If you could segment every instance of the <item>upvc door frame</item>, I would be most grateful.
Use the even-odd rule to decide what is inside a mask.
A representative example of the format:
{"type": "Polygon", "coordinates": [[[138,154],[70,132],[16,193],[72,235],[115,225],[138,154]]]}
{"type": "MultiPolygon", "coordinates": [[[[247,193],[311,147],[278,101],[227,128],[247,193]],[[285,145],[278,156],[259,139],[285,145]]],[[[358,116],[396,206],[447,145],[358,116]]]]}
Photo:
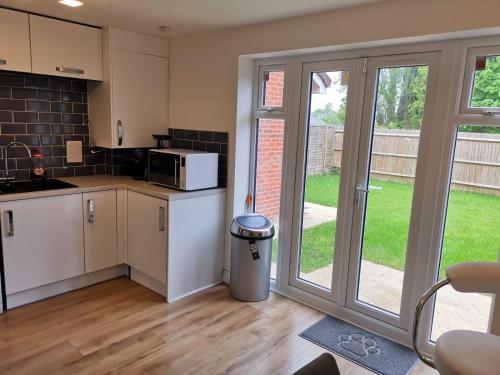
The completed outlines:
{"type": "Polygon", "coordinates": [[[354,182],[361,117],[361,104],[363,96],[364,78],[363,69],[365,58],[343,59],[303,63],[302,68],[302,87],[300,104],[299,121],[297,136],[296,174],[294,188],[295,194],[293,202],[292,227],[290,263],[288,284],[341,305],[345,305],[347,278],[342,270],[346,269],[349,262],[349,256],[350,228],[352,219],[351,212],[351,204],[353,197],[351,186],[354,182]],[[349,79],[346,102],[346,115],[344,127],[344,133],[339,193],[337,210],[336,229],[334,249],[339,249],[335,251],[333,264],[332,283],[330,289],[322,287],[299,277],[301,246],[303,210],[307,164],[311,87],[311,76],[313,72],[344,71],[349,72],[349,79]]]}

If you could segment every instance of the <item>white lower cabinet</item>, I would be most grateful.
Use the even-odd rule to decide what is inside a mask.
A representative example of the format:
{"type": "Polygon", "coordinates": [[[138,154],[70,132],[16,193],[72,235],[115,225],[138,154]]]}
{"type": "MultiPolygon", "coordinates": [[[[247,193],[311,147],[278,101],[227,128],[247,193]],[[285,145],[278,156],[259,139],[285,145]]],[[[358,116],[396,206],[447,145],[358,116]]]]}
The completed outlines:
{"type": "Polygon", "coordinates": [[[109,190],[105,191],[92,192],[83,194],[83,205],[85,214],[84,227],[85,261],[85,272],[88,273],[118,265],[117,231],[117,194],[116,190],[109,190]]]}
{"type": "Polygon", "coordinates": [[[127,203],[127,253],[128,264],[135,269],[156,280],[163,284],[166,284],[167,270],[167,201],[136,192],[129,191],[127,203]]]}
{"type": "Polygon", "coordinates": [[[6,295],[11,294],[80,275],[84,273],[84,261],[82,195],[77,194],[13,201],[0,203],[1,221],[1,230],[3,249],[6,295]]]}

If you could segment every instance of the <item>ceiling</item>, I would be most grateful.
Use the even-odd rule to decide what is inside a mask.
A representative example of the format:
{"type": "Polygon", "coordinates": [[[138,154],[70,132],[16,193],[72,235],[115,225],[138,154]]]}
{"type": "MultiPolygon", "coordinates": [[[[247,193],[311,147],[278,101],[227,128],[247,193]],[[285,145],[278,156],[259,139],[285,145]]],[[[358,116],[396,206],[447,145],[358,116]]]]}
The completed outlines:
{"type": "Polygon", "coordinates": [[[72,8],[59,4],[57,0],[0,0],[0,5],[13,8],[83,23],[99,26],[109,25],[150,34],[169,36],[173,34],[191,33],[280,19],[375,2],[381,0],[82,0],[84,5],[77,8],[72,8]],[[159,25],[167,25],[173,28],[170,34],[160,33],[158,29],[159,25]]]}

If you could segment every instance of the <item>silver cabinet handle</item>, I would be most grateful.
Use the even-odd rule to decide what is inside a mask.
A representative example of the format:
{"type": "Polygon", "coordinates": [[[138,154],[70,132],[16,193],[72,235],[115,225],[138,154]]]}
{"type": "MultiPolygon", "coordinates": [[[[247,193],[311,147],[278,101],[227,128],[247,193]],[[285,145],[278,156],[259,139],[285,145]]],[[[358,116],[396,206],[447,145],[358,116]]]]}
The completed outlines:
{"type": "Polygon", "coordinates": [[[165,212],[165,208],[163,207],[159,207],[159,231],[161,232],[165,231],[165,224],[164,220],[165,220],[164,216],[165,212]]]}
{"type": "Polygon", "coordinates": [[[14,237],[14,226],[13,211],[11,210],[7,210],[8,217],[8,221],[9,227],[8,236],[14,237]]]}
{"type": "Polygon", "coordinates": [[[56,71],[59,72],[73,74],[83,74],[86,72],[82,69],[69,67],[59,66],[57,68],[56,66],[56,71]]]}
{"type": "Polygon", "coordinates": [[[118,146],[121,146],[123,142],[124,131],[123,128],[122,121],[120,120],[117,121],[118,140],[118,146]]]}
{"type": "Polygon", "coordinates": [[[4,59],[1,59],[0,57],[0,65],[6,65],[7,63],[8,62],[4,59]]]}
{"type": "Polygon", "coordinates": [[[88,221],[89,223],[93,223],[94,221],[94,203],[92,199],[88,199],[87,202],[88,217],[88,221]]]}

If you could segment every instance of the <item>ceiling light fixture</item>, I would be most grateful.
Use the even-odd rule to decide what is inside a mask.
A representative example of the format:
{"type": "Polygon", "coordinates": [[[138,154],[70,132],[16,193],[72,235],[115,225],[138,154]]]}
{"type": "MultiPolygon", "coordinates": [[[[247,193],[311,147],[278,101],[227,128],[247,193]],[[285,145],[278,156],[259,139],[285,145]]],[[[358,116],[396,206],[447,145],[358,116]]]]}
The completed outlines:
{"type": "Polygon", "coordinates": [[[83,2],[76,0],[60,0],[59,3],[70,7],[79,7],[83,5],[83,2]]]}

